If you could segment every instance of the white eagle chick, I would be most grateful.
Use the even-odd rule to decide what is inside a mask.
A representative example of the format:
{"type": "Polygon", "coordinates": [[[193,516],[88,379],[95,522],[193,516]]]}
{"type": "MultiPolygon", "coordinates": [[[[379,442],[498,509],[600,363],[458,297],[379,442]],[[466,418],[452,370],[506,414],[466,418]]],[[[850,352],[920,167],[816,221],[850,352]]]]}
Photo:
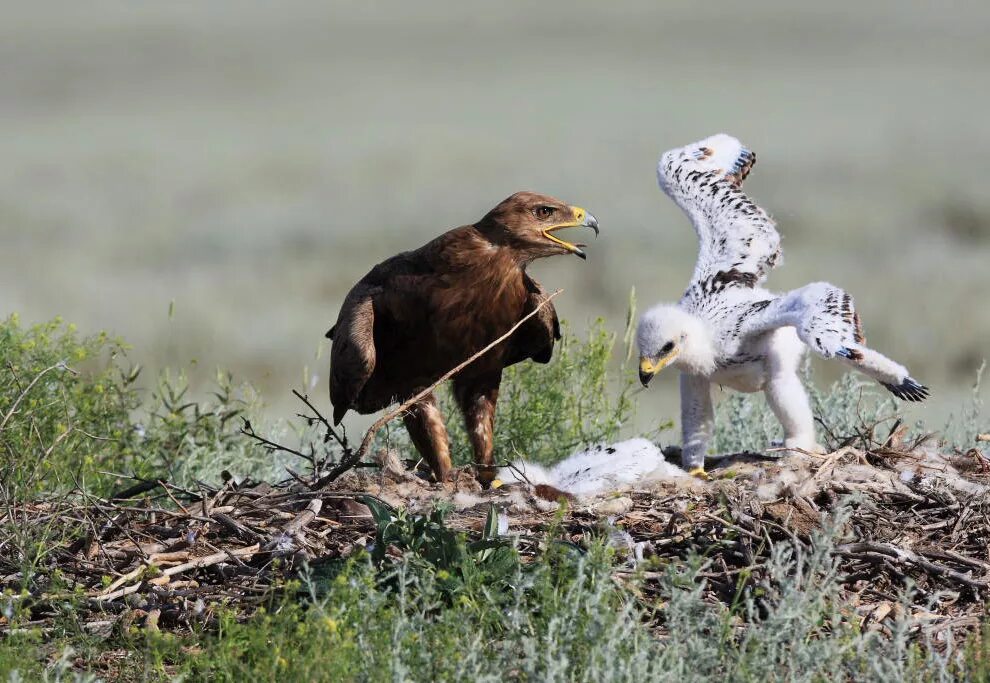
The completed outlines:
{"type": "Polygon", "coordinates": [[[507,483],[523,481],[533,485],[548,484],[561,491],[580,497],[591,497],[603,495],[634,486],[643,486],[667,479],[688,476],[684,471],[666,461],[659,447],[644,438],[634,438],[610,445],[599,444],[573,454],[550,468],[545,468],[534,463],[518,462],[513,465],[499,470],[499,480],[507,483]]]}
{"type": "Polygon", "coordinates": [[[732,136],[721,134],[663,154],[657,168],[659,187],[691,218],[701,246],[692,279],[679,303],[653,307],[638,321],[637,340],[640,352],[640,379],[644,386],[667,365],[681,370],[682,467],[704,478],[704,459],[715,426],[710,384],[715,383],[745,392],[764,391],[770,407],[783,426],[785,448],[819,452],[809,400],[799,376],[799,365],[808,347],[827,359],[835,357],[876,380],[902,400],[921,401],[928,397],[928,388],[917,383],[903,366],[865,346],[861,323],[848,293],[826,282],[815,283],[781,295],[770,292],[760,286],[780,258],[780,237],[771,218],[740,189],[755,162],[755,155],[732,136]]]}

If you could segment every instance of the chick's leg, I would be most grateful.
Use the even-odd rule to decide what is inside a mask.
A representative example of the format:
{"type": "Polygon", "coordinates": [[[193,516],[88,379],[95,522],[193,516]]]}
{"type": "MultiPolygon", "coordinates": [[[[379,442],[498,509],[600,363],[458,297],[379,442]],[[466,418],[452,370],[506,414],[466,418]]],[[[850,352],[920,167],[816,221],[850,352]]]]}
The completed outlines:
{"type": "Polygon", "coordinates": [[[784,448],[795,449],[795,453],[803,451],[810,452],[823,453],[824,449],[816,443],[813,415],[807,393],[797,371],[780,371],[772,373],[764,391],[769,406],[783,427],[784,435],[784,448]]]}
{"type": "Polygon", "coordinates": [[[714,432],[714,410],[711,395],[710,381],[706,377],[682,373],[680,379],[682,438],[682,467],[699,478],[707,478],[704,469],[704,459],[714,432]]]}
{"type": "Polygon", "coordinates": [[[495,479],[496,469],[493,464],[495,412],[501,378],[501,371],[478,377],[454,380],[454,394],[465,420],[465,425],[473,451],[478,481],[486,486],[495,479]]]}
{"type": "Polygon", "coordinates": [[[448,478],[451,468],[448,434],[443,421],[443,417],[437,405],[435,397],[432,393],[412,406],[403,417],[405,425],[413,443],[421,455],[425,458],[437,480],[442,481],[448,478]]]}
{"type": "Polygon", "coordinates": [[[826,452],[815,440],[815,422],[808,396],[798,372],[802,356],[800,352],[794,352],[789,346],[781,344],[781,350],[773,351],[767,355],[769,378],[763,391],[767,398],[767,402],[784,429],[784,448],[801,449],[795,452],[806,451],[816,453],[826,452]]]}

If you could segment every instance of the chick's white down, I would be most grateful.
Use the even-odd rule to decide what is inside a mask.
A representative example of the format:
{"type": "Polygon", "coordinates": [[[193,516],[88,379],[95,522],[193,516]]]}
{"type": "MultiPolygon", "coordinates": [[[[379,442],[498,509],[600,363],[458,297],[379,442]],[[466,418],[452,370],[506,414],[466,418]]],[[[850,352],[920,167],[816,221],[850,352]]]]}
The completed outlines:
{"type": "Polygon", "coordinates": [[[552,467],[544,467],[533,463],[521,462],[499,470],[498,477],[503,483],[524,482],[532,485],[547,484],[578,497],[592,497],[616,491],[630,486],[643,485],[670,478],[686,476],[685,472],[676,466],[666,462],[660,449],[653,443],[643,438],[635,438],[610,445],[601,444],[576,452],[552,467]]]}
{"type": "Polygon", "coordinates": [[[641,379],[646,386],[663,367],[673,367],[681,371],[682,466],[701,473],[715,425],[710,385],[717,384],[745,392],[764,391],[770,407],[784,428],[784,447],[801,451],[818,451],[811,408],[798,372],[801,361],[809,348],[825,358],[836,358],[876,380],[900,399],[915,401],[927,399],[928,389],[914,380],[905,367],[868,347],[851,296],[830,283],[819,282],[779,295],[761,287],[769,273],[781,260],[780,239],[773,220],[742,191],[742,184],[755,163],[755,155],[732,136],[721,134],[662,154],[657,170],[659,187],[687,214],[699,237],[699,254],[691,281],[679,302],[655,306],[643,315],[637,327],[641,379]]]}

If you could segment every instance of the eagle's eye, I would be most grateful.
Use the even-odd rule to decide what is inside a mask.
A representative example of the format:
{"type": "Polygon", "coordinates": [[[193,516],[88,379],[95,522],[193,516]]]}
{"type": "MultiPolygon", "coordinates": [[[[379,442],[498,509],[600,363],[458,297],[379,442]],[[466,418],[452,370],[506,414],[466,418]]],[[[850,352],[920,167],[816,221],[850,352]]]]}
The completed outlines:
{"type": "Polygon", "coordinates": [[[533,212],[536,217],[541,220],[544,220],[552,216],[556,211],[555,207],[545,206],[539,206],[534,209],[533,212]]]}
{"type": "Polygon", "coordinates": [[[667,355],[673,350],[674,346],[674,342],[667,342],[660,350],[661,355],[667,355]]]}

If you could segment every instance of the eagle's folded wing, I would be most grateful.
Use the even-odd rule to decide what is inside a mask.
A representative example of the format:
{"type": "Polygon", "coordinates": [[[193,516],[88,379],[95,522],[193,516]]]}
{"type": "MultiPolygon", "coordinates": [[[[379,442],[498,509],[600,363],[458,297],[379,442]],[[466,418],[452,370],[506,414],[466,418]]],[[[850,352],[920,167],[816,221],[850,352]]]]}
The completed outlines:
{"type": "MultiPolygon", "coordinates": [[[[544,364],[550,362],[555,342],[561,338],[560,325],[556,311],[551,301],[516,331],[508,342],[510,346],[505,362],[506,367],[528,359],[544,364]]],[[[540,284],[525,274],[525,281],[529,294],[522,315],[527,315],[545,299],[547,294],[540,284]]]]}
{"type": "Polygon", "coordinates": [[[742,183],[755,163],[755,155],[734,138],[720,134],[687,146],[665,152],[658,163],[657,172],[659,187],[690,217],[699,238],[699,256],[687,295],[705,297],[729,287],[754,287],[763,282],[780,257],[780,239],[772,219],[741,190],[742,183]]]}
{"type": "Polygon", "coordinates": [[[334,410],[334,423],[338,424],[347,410],[351,408],[374,369],[376,358],[373,332],[374,328],[374,314],[373,299],[378,288],[358,283],[343,301],[336,325],[326,335],[333,339],[330,362],[330,395],[334,410]]]}

